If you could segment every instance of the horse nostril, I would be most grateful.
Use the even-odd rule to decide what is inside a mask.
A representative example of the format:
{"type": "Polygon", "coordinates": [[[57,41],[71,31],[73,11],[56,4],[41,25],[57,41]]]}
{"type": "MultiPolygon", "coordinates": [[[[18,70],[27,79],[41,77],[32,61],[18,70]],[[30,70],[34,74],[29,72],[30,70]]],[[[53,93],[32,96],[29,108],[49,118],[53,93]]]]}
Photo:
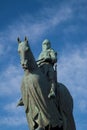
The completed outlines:
{"type": "Polygon", "coordinates": [[[24,63],[22,63],[22,66],[24,66],[24,63]]]}
{"type": "Polygon", "coordinates": [[[27,66],[27,61],[25,60],[26,61],[21,61],[21,64],[23,68],[26,68],[27,66]]]}

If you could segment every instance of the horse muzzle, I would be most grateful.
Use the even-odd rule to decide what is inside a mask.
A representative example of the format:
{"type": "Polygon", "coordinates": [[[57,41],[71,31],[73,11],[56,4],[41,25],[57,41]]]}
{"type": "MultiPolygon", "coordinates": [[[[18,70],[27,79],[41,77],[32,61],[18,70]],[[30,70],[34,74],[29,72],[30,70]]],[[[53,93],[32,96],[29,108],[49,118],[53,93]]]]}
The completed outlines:
{"type": "Polygon", "coordinates": [[[24,69],[27,69],[28,67],[27,60],[23,61],[21,61],[21,64],[24,69]]]}

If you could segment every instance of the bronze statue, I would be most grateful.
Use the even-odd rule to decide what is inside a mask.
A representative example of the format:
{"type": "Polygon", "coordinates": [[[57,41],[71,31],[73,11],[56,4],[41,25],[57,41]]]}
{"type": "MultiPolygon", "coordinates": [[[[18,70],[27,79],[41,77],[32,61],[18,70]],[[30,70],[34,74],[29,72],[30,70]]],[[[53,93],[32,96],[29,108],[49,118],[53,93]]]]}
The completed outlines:
{"type": "Polygon", "coordinates": [[[51,99],[48,98],[48,94],[50,91],[50,85],[49,81],[47,77],[41,70],[38,66],[32,53],[28,42],[28,38],[27,40],[26,36],[24,42],[21,42],[20,38],[18,38],[18,51],[20,56],[21,64],[24,70],[24,77],[23,77],[21,89],[22,97],[18,103],[17,107],[18,106],[20,106],[24,105],[27,120],[30,130],[76,130],[75,127],[75,125],[73,117],[73,101],[72,97],[67,89],[63,84],[59,83],[57,83],[57,89],[56,87],[57,92],[55,98],[51,98],[51,99]]]}

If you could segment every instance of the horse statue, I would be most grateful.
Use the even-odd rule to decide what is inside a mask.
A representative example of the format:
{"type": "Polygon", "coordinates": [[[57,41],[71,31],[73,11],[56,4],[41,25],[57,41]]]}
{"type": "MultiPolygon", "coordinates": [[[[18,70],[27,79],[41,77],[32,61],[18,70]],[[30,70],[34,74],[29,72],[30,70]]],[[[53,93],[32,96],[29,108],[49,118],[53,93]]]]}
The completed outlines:
{"type": "Polygon", "coordinates": [[[57,83],[57,95],[55,98],[51,99],[48,98],[48,94],[50,90],[50,85],[48,81],[46,76],[42,73],[36,62],[30,47],[27,37],[25,37],[25,39],[22,43],[19,37],[17,40],[18,40],[18,51],[20,56],[21,64],[24,70],[24,74],[21,87],[21,91],[22,97],[19,101],[17,106],[21,106],[24,105],[26,116],[29,127],[30,130],[76,130],[73,115],[73,100],[71,95],[67,88],[63,84],[59,83],[57,83]]]}

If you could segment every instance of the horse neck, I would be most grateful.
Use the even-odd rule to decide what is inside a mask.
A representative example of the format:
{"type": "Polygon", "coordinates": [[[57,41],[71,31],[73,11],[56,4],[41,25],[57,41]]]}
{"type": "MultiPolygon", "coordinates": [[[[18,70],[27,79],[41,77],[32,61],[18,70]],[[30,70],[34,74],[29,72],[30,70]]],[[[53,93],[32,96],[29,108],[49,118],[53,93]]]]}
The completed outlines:
{"type": "Polygon", "coordinates": [[[28,64],[28,68],[29,72],[31,72],[37,69],[38,67],[36,63],[35,59],[31,50],[30,49],[29,54],[28,59],[29,57],[28,62],[29,60],[28,64]]]}

